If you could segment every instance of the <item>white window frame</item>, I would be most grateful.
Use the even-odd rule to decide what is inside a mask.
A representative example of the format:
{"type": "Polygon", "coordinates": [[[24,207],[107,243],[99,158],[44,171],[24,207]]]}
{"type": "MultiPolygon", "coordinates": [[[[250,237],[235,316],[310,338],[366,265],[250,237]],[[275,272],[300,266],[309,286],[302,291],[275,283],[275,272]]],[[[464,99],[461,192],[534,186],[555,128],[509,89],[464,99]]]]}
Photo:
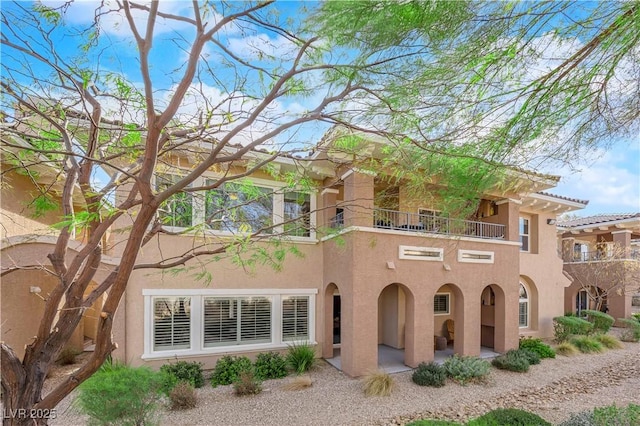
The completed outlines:
{"type": "Polygon", "coordinates": [[[444,259],[444,249],[442,248],[411,246],[400,245],[398,251],[398,255],[399,259],[412,260],[431,261],[442,262],[444,259]],[[424,255],[416,254],[411,254],[411,252],[420,253],[424,253],[424,255]]]}
{"type": "Polygon", "coordinates": [[[531,293],[529,287],[523,282],[519,282],[520,286],[522,286],[527,294],[526,298],[519,297],[519,313],[518,317],[519,321],[519,328],[524,329],[529,328],[530,323],[531,301],[531,296],[530,298],[531,293]],[[526,304],[527,310],[526,325],[520,324],[520,308],[521,304],[526,304]]]}
{"type": "Polygon", "coordinates": [[[531,253],[531,225],[532,221],[530,216],[520,215],[518,221],[518,226],[520,245],[520,251],[526,253],[531,253]],[[522,220],[527,220],[527,225],[528,233],[520,233],[521,223],[522,220]],[[522,248],[522,237],[527,236],[527,246],[526,250],[522,248]]]}
{"type": "Polygon", "coordinates": [[[449,292],[439,292],[434,295],[434,307],[433,311],[435,316],[441,316],[450,315],[451,313],[451,293],[449,292]],[[445,296],[446,298],[446,312],[438,311],[435,310],[435,297],[437,297],[438,296],[445,296]]]}
{"type": "Polygon", "coordinates": [[[472,250],[458,249],[458,262],[465,263],[493,264],[495,255],[493,251],[486,251],[472,250]]]}
{"type": "Polygon", "coordinates": [[[142,293],[144,301],[144,352],[141,359],[170,359],[176,357],[195,356],[213,354],[246,352],[285,349],[290,344],[307,342],[315,346],[316,312],[316,301],[317,289],[157,289],[144,289],[142,293]],[[271,342],[255,344],[204,347],[204,297],[250,297],[267,297],[271,302],[271,342]],[[191,314],[191,347],[187,349],[155,351],[153,347],[154,332],[153,309],[153,300],[158,297],[183,297],[190,298],[191,314]],[[303,341],[284,340],[282,336],[282,300],[284,296],[309,296],[308,338],[303,341]]]}

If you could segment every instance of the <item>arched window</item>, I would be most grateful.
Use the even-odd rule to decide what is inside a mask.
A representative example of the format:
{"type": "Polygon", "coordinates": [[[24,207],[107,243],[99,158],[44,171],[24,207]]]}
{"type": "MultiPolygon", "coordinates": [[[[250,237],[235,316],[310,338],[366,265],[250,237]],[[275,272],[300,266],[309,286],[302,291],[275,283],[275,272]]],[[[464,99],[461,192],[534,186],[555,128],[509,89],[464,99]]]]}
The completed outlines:
{"type": "Polygon", "coordinates": [[[529,293],[527,289],[523,283],[520,283],[519,294],[519,328],[527,328],[529,325],[529,293]]]}

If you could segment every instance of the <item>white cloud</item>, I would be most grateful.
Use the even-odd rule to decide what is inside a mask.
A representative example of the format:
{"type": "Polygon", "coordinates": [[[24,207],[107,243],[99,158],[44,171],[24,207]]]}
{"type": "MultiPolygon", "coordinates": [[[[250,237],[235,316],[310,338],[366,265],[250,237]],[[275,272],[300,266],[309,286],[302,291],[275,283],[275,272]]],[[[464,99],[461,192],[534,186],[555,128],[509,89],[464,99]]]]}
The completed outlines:
{"type": "Polygon", "coordinates": [[[293,59],[298,51],[298,47],[292,42],[286,38],[280,35],[274,38],[270,38],[267,34],[258,34],[242,38],[230,38],[228,44],[229,49],[234,53],[240,57],[247,60],[266,60],[271,57],[275,58],[279,58],[284,61],[293,59]]]}

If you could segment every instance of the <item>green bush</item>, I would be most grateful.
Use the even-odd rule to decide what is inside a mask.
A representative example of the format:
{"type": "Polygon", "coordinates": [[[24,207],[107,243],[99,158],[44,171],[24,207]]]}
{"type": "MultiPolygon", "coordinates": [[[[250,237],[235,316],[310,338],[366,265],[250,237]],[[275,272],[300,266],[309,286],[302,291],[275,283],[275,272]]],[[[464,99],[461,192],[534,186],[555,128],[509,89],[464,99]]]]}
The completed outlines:
{"type": "Polygon", "coordinates": [[[245,371],[252,370],[252,365],[249,358],[242,356],[238,357],[227,355],[219,359],[217,362],[211,377],[211,381],[214,388],[219,385],[228,385],[238,380],[240,373],[245,371]]]}
{"type": "Polygon", "coordinates": [[[631,315],[632,319],[633,319],[639,322],[640,324],[640,312],[636,312],[638,313],[634,313],[631,315]]]}
{"type": "Polygon", "coordinates": [[[586,335],[590,334],[593,328],[593,324],[590,322],[581,318],[562,316],[553,318],[554,328],[554,334],[556,342],[561,343],[567,341],[572,335],[586,335]]]}
{"type": "Polygon", "coordinates": [[[625,329],[622,331],[621,338],[622,341],[631,342],[636,342],[640,341],[640,322],[633,319],[627,318],[621,318],[617,320],[624,325],[625,329]]]}
{"type": "Polygon", "coordinates": [[[553,348],[546,344],[541,341],[543,340],[536,338],[522,338],[519,343],[519,349],[524,349],[529,350],[538,354],[541,359],[548,358],[555,358],[556,354],[553,348]]]}
{"type": "Polygon", "coordinates": [[[301,344],[295,344],[289,345],[286,360],[289,365],[298,375],[306,372],[314,366],[316,361],[314,348],[306,342],[301,344]]]}
{"type": "Polygon", "coordinates": [[[242,396],[258,394],[262,391],[262,386],[261,382],[255,375],[253,371],[249,369],[240,371],[238,378],[233,382],[234,393],[238,396],[242,396]]]}
{"type": "Polygon", "coordinates": [[[477,357],[465,356],[462,357],[456,354],[452,357],[446,359],[443,365],[447,373],[447,376],[464,385],[468,382],[474,380],[479,380],[485,378],[489,373],[491,364],[487,361],[477,357]]]}
{"type": "Polygon", "coordinates": [[[581,413],[572,414],[568,419],[563,422],[558,425],[560,426],[594,426],[594,415],[592,411],[579,412],[581,413]]]}
{"type": "Polygon", "coordinates": [[[274,379],[285,377],[287,376],[287,363],[285,358],[278,352],[259,353],[254,364],[254,370],[257,378],[261,380],[274,379]]]}
{"type": "Polygon", "coordinates": [[[146,367],[139,367],[135,368],[124,365],[108,363],[80,385],[77,403],[80,411],[90,417],[92,423],[104,425],[139,425],[153,423],[156,419],[162,394],[162,375],[146,367]]]}
{"type": "Polygon", "coordinates": [[[427,364],[423,362],[419,364],[417,368],[412,375],[412,381],[418,385],[422,386],[441,387],[445,385],[447,373],[443,366],[432,362],[427,364]]]}
{"type": "Polygon", "coordinates": [[[623,346],[619,340],[614,336],[607,334],[598,334],[593,336],[596,340],[600,342],[605,348],[610,349],[621,349],[623,346]]]}
{"type": "Polygon", "coordinates": [[[510,408],[506,408],[504,409],[497,409],[489,412],[484,415],[472,420],[466,424],[468,426],[551,426],[551,424],[539,416],[533,413],[518,409],[510,408]]]}
{"type": "MultiPolygon", "coordinates": [[[[502,355],[498,356],[491,361],[492,365],[499,369],[517,372],[526,372],[529,370],[530,364],[527,353],[522,350],[511,350],[502,355]]],[[[529,352],[529,354],[534,354],[533,352],[529,352]]]]}
{"type": "Polygon", "coordinates": [[[601,333],[607,333],[616,320],[613,317],[605,313],[599,311],[593,310],[583,310],[582,313],[586,315],[586,319],[593,324],[593,331],[601,333]]]}
{"type": "Polygon", "coordinates": [[[174,364],[166,364],[160,367],[160,371],[176,378],[176,382],[185,381],[195,388],[200,388],[204,385],[205,381],[202,368],[203,364],[198,362],[179,361],[174,364]]]}
{"type": "Polygon", "coordinates": [[[599,353],[604,351],[604,347],[599,341],[592,337],[588,336],[575,336],[571,338],[570,343],[574,345],[580,352],[585,353],[599,353]]]}
{"type": "Polygon", "coordinates": [[[594,424],[597,426],[608,426],[612,425],[619,426],[633,426],[640,425],[640,405],[630,404],[626,407],[618,407],[613,405],[594,409],[594,424]]]}
{"type": "Polygon", "coordinates": [[[170,405],[171,410],[183,410],[195,408],[197,404],[197,397],[193,385],[186,381],[179,381],[169,393],[170,405]]]}

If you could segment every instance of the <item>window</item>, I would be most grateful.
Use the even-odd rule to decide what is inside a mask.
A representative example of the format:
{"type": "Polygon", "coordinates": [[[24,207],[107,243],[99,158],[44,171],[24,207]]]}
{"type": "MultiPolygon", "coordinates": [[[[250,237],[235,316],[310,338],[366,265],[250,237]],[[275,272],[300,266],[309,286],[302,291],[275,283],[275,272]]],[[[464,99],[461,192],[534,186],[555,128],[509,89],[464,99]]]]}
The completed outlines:
{"type": "Polygon", "coordinates": [[[283,298],[282,303],[282,335],[283,341],[309,340],[309,326],[308,322],[309,316],[309,296],[288,296],[283,298]]]}
{"type": "Polygon", "coordinates": [[[529,326],[529,299],[528,292],[525,286],[520,282],[519,295],[519,328],[525,328],[529,326]]]}
{"type": "Polygon", "coordinates": [[[190,298],[184,297],[168,297],[164,298],[155,298],[153,310],[154,313],[153,318],[154,325],[153,344],[154,351],[165,350],[189,349],[191,345],[190,332],[190,298]]]}
{"type": "Polygon", "coordinates": [[[529,251],[530,225],[530,221],[528,218],[520,217],[519,220],[519,228],[520,242],[521,246],[519,250],[527,252],[529,251]]]}
{"type": "Polygon", "coordinates": [[[434,315],[448,315],[450,312],[450,293],[437,293],[434,297],[434,315]]]}
{"type": "MultiPolygon", "coordinates": [[[[163,202],[158,211],[160,220],[166,225],[176,227],[190,227],[193,223],[193,197],[191,193],[185,192],[178,192],[163,202]]],[[[176,175],[160,174],[156,176],[155,183],[156,191],[160,192],[165,190],[179,181],[181,177],[176,175]]]]}
{"type": "Polygon", "coordinates": [[[428,261],[443,261],[444,249],[442,248],[436,248],[413,246],[405,246],[401,245],[399,248],[399,259],[425,260],[428,261]]]}
{"type": "Polygon", "coordinates": [[[285,192],[284,197],[284,230],[286,235],[304,237],[310,236],[310,217],[309,215],[311,210],[310,195],[305,193],[297,192],[285,192]]]}
{"type": "Polygon", "coordinates": [[[494,252],[490,251],[466,250],[459,249],[458,252],[458,261],[465,263],[494,263],[494,252]]]}
{"type": "MultiPolygon", "coordinates": [[[[261,187],[248,184],[232,184],[228,183],[219,188],[207,191],[205,199],[205,222],[210,229],[222,231],[239,232],[255,232],[263,228],[269,228],[262,231],[265,233],[272,233],[271,226],[273,222],[273,189],[261,187]]],[[[207,181],[209,186],[213,181],[207,181]]]]}
{"type": "Polygon", "coordinates": [[[305,341],[315,343],[315,289],[278,290],[274,289],[237,290],[201,289],[146,289],[142,291],[145,299],[144,359],[170,358],[176,356],[267,350],[285,348],[290,342],[305,341]]]}

